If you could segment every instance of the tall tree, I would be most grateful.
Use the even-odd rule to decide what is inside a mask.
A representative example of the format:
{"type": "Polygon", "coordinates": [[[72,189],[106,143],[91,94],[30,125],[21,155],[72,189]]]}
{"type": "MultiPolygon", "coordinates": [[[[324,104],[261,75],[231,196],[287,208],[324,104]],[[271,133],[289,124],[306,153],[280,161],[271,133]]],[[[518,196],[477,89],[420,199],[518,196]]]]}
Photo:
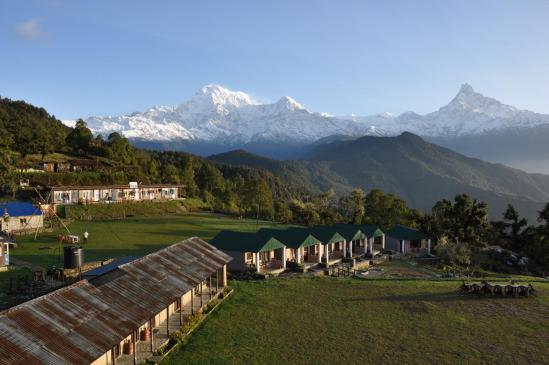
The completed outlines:
{"type": "Polygon", "coordinates": [[[405,201],[392,194],[384,194],[380,189],[373,189],[364,197],[364,215],[363,222],[365,223],[378,225],[383,229],[388,229],[397,224],[400,224],[412,226],[416,226],[419,224],[415,220],[417,217],[417,213],[409,209],[405,201]]]}
{"type": "Polygon", "coordinates": [[[365,204],[364,206],[365,194],[362,189],[353,189],[349,195],[341,198],[340,201],[340,209],[343,216],[343,219],[347,222],[355,224],[361,224],[364,217],[365,211],[365,204]]]}
{"type": "Polygon", "coordinates": [[[528,223],[526,219],[521,217],[518,211],[509,203],[507,208],[503,215],[503,219],[504,220],[492,223],[495,229],[499,235],[499,237],[506,247],[521,253],[528,241],[528,232],[527,225],[528,223]]]}
{"type": "Polygon", "coordinates": [[[78,119],[76,123],[74,128],[69,133],[66,138],[66,142],[69,147],[71,147],[74,152],[78,153],[87,152],[91,142],[93,138],[93,135],[90,129],[88,129],[86,123],[82,119],[78,119]]]}
{"type": "Polygon", "coordinates": [[[430,218],[430,231],[437,237],[446,236],[452,242],[461,242],[473,244],[477,246],[481,246],[485,244],[490,231],[490,227],[488,219],[488,208],[487,204],[473,199],[466,194],[460,194],[455,197],[453,202],[445,199],[437,202],[433,208],[430,218]]]}

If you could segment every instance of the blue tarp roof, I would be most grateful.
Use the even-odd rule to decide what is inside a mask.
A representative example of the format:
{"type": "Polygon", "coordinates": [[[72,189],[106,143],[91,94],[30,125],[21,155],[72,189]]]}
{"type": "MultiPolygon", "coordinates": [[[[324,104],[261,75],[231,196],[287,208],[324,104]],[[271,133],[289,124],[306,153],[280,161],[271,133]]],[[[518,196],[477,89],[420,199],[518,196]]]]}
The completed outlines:
{"type": "Polygon", "coordinates": [[[117,259],[115,259],[109,263],[83,273],[82,274],[83,277],[86,278],[96,277],[104,274],[116,269],[120,266],[127,263],[131,262],[139,258],[138,256],[127,256],[129,257],[124,257],[117,259]]]}
{"type": "Polygon", "coordinates": [[[25,202],[9,202],[7,203],[0,203],[0,215],[3,215],[7,211],[8,215],[16,217],[19,216],[23,216],[42,215],[42,211],[31,203],[25,202]]]}

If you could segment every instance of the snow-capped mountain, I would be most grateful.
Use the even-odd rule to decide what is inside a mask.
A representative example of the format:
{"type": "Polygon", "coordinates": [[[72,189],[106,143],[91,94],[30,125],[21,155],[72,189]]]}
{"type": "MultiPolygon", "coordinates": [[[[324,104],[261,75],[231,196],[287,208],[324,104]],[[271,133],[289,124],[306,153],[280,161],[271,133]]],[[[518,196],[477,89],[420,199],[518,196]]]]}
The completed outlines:
{"type": "Polygon", "coordinates": [[[512,129],[533,127],[549,123],[549,116],[515,108],[476,92],[469,84],[464,84],[451,102],[437,111],[423,115],[412,112],[407,112],[397,116],[387,113],[368,116],[353,116],[334,117],[324,113],[311,112],[288,95],[271,104],[259,104],[249,95],[240,91],[233,91],[218,85],[209,85],[202,88],[189,100],[177,106],[159,106],[124,116],[90,117],[85,121],[95,134],[107,134],[116,131],[131,139],[150,141],[171,141],[180,140],[235,145],[265,141],[274,142],[309,143],[334,135],[360,136],[365,135],[396,135],[408,131],[425,137],[448,138],[512,129]]]}
{"type": "Polygon", "coordinates": [[[409,112],[396,116],[387,113],[374,116],[351,116],[342,118],[375,126],[388,135],[397,135],[405,131],[411,132],[425,137],[452,138],[468,135],[475,135],[511,129],[535,127],[544,124],[549,124],[549,115],[540,114],[525,110],[520,110],[512,106],[506,105],[492,98],[486,97],[476,92],[469,84],[464,84],[451,102],[437,111],[425,115],[409,112]]]}
{"type": "Polygon", "coordinates": [[[395,136],[407,131],[470,156],[508,164],[531,171],[549,172],[549,148],[544,141],[549,137],[549,116],[515,108],[476,92],[469,84],[464,84],[449,104],[434,112],[423,115],[411,112],[396,115],[385,113],[368,116],[335,116],[310,111],[291,97],[286,96],[271,104],[259,104],[248,94],[216,85],[209,85],[202,88],[190,99],[177,106],[156,106],[145,111],[122,116],[92,117],[85,120],[94,133],[106,136],[115,131],[131,139],[136,145],[146,148],[180,150],[202,155],[225,152],[234,149],[243,149],[266,156],[277,158],[293,158],[300,156],[312,146],[340,139],[346,140],[366,135],[373,136],[395,136]],[[536,166],[531,164],[536,159],[536,166]]]}
{"type": "Polygon", "coordinates": [[[184,140],[202,142],[220,143],[232,145],[263,141],[274,142],[278,141],[302,143],[310,143],[327,136],[335,134],[361,135],[370,133],[369,128],[365,128],[363,124],[348,120],[341,120],[325,114],[311,112],[287,95],[273,104],[258,104],[248,94],[238,91],[232,91],[219,85],[208,85],[199,90],[191,99],[175,107],[161,106],[124,116],[90,117],[85,121],[95,134],[107,134],[115,131],[120,132],[128,138],[155,141],[184,140]]]}

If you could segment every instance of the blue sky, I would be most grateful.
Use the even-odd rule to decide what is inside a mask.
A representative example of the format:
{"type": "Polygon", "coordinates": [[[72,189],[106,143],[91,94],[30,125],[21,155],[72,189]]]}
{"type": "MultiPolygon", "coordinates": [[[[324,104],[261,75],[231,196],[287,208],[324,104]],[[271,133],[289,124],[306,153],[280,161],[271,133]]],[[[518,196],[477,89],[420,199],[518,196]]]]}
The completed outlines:
{"type": "Polygon", "coordinates": [[[549,1],[304,1],[124,1],[0,0],[0,95],[41,105],[61,119],[139,111],[156,104],[171,105],[188,99],[203,85],[213,83],[248,92],[263,101],[273,101],[284,95],[290,95],[310,109],[337,114],[369,114],[387,111],[398,113],[409,110],[424,113],[435,110],[450,101],[464,81],[470,83],[477,91],[518,107],[549,114],[549,1]]]}

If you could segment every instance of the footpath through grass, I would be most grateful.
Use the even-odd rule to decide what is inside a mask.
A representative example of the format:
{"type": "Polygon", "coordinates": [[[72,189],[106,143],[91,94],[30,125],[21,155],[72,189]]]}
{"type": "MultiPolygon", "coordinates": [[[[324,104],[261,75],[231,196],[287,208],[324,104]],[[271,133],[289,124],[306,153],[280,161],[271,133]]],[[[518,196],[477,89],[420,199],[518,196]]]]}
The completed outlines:
{"type": "MultiPolygon", "coordinates": [[[[162,217],[130,218],[118,220],[76,221],[69,226],[71,233],[82,236],[84,231],[89,231],[89,242],[84,245],[85,251],[85,261],[93,261],[132,255],[137,256],[144,255],[192,236],[198,236],[206,240],[210,239],[221,230],[225,229],[249,231],[254,231],[261,227],[274,226],[272,222],[259,221],[259,225],[255,220],[241,219],[220,215],[198,213],[196,214],[174,215],[162,217]]],[[[58,247],[57,234],[67,234],[63,228],[54,232],[41,234],[34,241],[34,235],[21,236],[17,238],[18,248],[11,250],[11,256],[46,268],[54,264],[58,265],[58,247]]]]}
{"type": "Polygon", "coordinates": [[[231,283],[236,289],[235,295],[207,320],[203,327],[193,335],[185,346],[178,349],[163,361],[162,365],[183,364],[458,364],[549,364],[547,345],[549,338],[549,284],[535,283],[540,295],[534,298],[500,298],[465,296],[457,293],[458,282],[418,280],[364,280],[321,277],[282,279],[231,283]]]}

